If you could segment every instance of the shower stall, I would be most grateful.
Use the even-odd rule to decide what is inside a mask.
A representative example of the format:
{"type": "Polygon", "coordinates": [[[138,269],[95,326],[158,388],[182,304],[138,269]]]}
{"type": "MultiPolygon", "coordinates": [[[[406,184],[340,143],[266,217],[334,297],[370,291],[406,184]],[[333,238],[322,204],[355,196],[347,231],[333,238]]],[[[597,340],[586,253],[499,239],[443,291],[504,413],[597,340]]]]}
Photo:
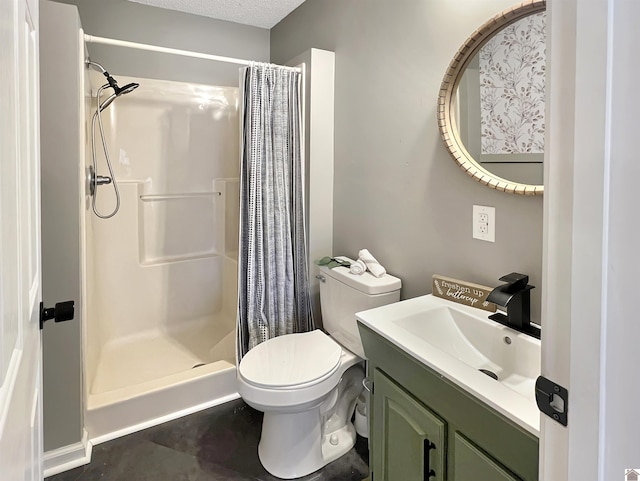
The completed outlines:
{"type": "MultiPolygon", "coordinates": [[[[242,60],[89,36],[80,30],[78,61],[81,94],[83,101],[79,169],[82,179],[79,218],[81,271],[79,275],[83,401],[84,446],[101,442],[237,398],[236,377],[236,321],[238,305],[238,239],[240,212],[239,193],[241,101],[239,88],[127,76],[127,72],[114,71],[102,58],[91,58],[99,67],[86,65],[85,43],[97,42],[119,48],[131,48],[226,62],[231,69],[250,63],[242,60]],[[104,70],[110,70],[122,94],[108,100],[117,89],[103,89],[101,117],[95,122],[95,183],[91,182],[92,150],[92,123],[97,107],[96,94],[109,80],[104,70]],[[106,164],[102,140],[111,160],[112,173],[106,164]],[[116,206],[116,186],[120,200],[116,214],[110,216],[116,206]],[[98,197],[89,195],[93,184],[98,197]]],[[[303,68],[303,149],[307,176],[309,278],[317,308],[319,291],[313,260],[332,252],[334,53],[311,49],[291,62],[303,68]]],[[[59,247],[60,255],[68,255],[63,245],[59,247]]],[[[56,177],[47,182],[61,182],[56,177]]]]}
{"type": "MultiPolygon", "coordinates": [[[[235,326],[237,307],[237,257],[239,210],[239,88],[116,76],[121,85],[140,84],[135,90],[114,100],[101,114],[102,129],[116,184],[96,185],[96,211],[111,213],[116,205],[116,189],[121,200],[118,212],[108,219],[95,216],[87,190],[84,220],[84,289],[85,425],[90,439],[97,442],[237,397],[235,382],[235,326]]],[[[85,71],[86,168],[92,165],[91,122],[97,108],[96,93],[106,80],[98,71],[85,71]]],[[[99,134],[96,134],[96,173],[104,178],[109,172],[99,134]]]]}

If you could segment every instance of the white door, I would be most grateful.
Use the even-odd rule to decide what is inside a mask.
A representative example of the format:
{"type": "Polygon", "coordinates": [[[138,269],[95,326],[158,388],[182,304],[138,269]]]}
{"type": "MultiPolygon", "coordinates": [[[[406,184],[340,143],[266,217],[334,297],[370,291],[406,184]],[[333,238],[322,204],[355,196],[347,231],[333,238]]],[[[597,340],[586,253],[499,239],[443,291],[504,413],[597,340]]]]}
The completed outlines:
{"type": "Polygon", "coordinates": [[[39,304],[41,299],[39,133],[38,34],[38,0],[0,0],[0,478],[7,481],[42,480],[41,336],[39,326],[39,304]]]}
{"type": "Polygon", "coordinates": [[[640,267],[638,207],[638,184],[640,165],[638,158],[638,117],[640,98],[637,93],[637,80],[640,75],[640,39],[637,22],[640,17],[640,2],[625,0],[554,0],[549,2],[551,47],[548,155],[545,159],[545,258],[542,374],[569,389],[568,426],[564,427],[544,416],[541,434],[541,481],[589,480],[608,481],[622,480],[626,469],[640,466],[639,416],[640,392],[637,357],[640,335],[637,282],[640,267]]]}

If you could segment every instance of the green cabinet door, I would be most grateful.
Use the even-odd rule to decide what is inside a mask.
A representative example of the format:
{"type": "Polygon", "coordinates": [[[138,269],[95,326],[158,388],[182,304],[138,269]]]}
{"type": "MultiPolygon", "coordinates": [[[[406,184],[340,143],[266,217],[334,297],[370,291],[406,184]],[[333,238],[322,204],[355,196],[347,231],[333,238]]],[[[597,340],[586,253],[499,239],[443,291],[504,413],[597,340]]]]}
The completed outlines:
{"type": "Polygon", "coordinates": [[[454,442],[454,474],[453,481],[520,481],[520,478],[513,475],[506,469],[459,433],[456,432],[454,442]]]}
{"type": "Polygon", "coordinates": [[[372,443],[372,469],[375,481],[445,481],[445,422],[416,400],[408,393],[376,369],[374,375],[373,415],[375,420],[373,424],[372,443]]]}

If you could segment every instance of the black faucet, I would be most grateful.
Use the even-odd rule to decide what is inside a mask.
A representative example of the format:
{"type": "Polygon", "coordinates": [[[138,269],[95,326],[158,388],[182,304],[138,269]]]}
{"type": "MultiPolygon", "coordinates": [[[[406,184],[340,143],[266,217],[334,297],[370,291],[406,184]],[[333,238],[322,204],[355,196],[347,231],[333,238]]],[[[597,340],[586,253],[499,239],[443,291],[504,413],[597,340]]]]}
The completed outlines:
{"type": "Polygon", "coordinates": [[[506,314],[496,313],[490,316],[491,319],[513,329],[533,336],[540,340],[540,328],[530,323],[530,291],[535,287],[527,284],[529,279],[527,275],[513,272],[498,279],[507,283],[493,289],[488,296],[486,300],[506,309],[506,314]]]}

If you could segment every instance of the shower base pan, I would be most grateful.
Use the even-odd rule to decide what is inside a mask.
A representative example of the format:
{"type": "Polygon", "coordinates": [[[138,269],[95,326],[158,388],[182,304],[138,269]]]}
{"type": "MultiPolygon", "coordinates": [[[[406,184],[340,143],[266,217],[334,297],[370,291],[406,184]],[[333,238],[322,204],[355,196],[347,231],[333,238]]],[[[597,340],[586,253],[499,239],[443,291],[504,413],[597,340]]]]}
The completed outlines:
{"type": "Polygon", "coordinates": [[[233,357],[235,337],[234,332],[230,332],[210,349],[197,345],[205,336],[193,336],[189,339],[167,334],[159,330],[141,336],[111,342],[102,347],[97,369],[86,403],[85,424],[89,439],[94,445],[238,398],[236,383],[236,369],[233,357]],[[211,363],[211,354],[219,358],[211,363]]]}

